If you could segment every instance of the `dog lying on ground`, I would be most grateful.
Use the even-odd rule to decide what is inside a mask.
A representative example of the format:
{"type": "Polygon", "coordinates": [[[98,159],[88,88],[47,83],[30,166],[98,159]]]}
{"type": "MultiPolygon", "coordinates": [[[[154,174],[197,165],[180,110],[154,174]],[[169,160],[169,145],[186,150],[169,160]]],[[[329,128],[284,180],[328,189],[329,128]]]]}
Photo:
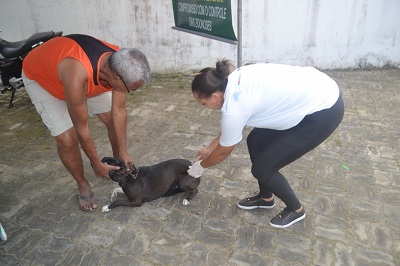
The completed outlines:
{"type": "Polygon", "coordinates": [[[183,201],[183,205],[188,205],[198,191],[197,188],[200,182],[200,178],[195,178],[188,175],[187,171],[192,162],[182,159],[173,159],[149,166],[144,166],[137,168],[133,167],[132,173],[127,172],[124,162],[118,160],[110,157],[104,157],[101,162],[120,167],[120,170],[112,170],[108,172],[111,179],[119,184],[120,188],[116,188],[111,195],[111,204],[103,207],[101,212],[108,212],[113,208],[120,206],[140,207],[142,203],[151,201],[161,197],[171,196],[181,192],[187,192],[188,194],[183,201]],[[117,199],[117,194],[124,192],[128,200],[117,199]]]}

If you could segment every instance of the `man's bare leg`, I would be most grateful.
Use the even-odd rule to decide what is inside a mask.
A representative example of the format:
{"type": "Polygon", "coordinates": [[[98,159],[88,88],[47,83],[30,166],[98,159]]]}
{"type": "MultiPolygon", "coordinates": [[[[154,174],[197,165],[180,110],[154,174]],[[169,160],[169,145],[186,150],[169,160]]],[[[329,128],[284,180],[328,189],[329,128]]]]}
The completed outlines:
{"type": "Polygon", "coordinates": [[[80,205],[83,210],[91,210],[97,208],[96,202],[94,198],[92,192],[91,187],[89,183],[84,176],[82,156],[80,151],[79,142],[76,135],[74,128],[70,128],[70,129],[59,135],[55,137],[57,145],[57,150],[60,158],[62,162],[66,168],[73,177],[77,183],[80,197],[79,202],[80,205]]]}

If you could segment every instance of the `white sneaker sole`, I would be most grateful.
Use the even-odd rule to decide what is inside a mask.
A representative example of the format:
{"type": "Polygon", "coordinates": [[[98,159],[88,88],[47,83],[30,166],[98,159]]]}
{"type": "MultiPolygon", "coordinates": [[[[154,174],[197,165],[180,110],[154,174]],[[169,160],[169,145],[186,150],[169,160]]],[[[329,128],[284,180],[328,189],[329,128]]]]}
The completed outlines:
{"type": "Polygon", "coordinates": [[[290,226],[297,222],[298,222],[304,219],[306,215],[305,212],[304,214],[291,222],[285,225],[280,225],[274,224],[270,222],[270,225],[275,228],[280,228],[280,229],[289,227],[290,226]]]}
{"type": "Polygon", "coordinates": [[[275,204],[275,202],[273,205],[269,206],[243,206],[238,204],[240,203],[237,203],[237,206],[242,209],[248,210],[255,209],[260,209],[258,208],[265,209],[270,209],[274,208],[275,204]]]}

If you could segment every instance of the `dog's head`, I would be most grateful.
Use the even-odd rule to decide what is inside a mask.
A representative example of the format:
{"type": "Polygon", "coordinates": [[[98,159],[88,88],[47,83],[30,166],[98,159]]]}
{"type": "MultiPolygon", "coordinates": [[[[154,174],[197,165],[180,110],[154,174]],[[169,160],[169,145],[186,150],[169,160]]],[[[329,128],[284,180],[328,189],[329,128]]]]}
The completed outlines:
{"type": "Polygon", "coordinates": [[[131,172],[128,172],[123,161],[110,157],[104,157],[101,161],[109,165],[115,166],[119,166],[121,168],[117,170],[111,170],[109,171],[109,175],[113,181],[118,182],[119,182],[125,179],[126,177],[131,176],[132,173],[136,173],[137,171],[136,167],[133,164],[131,172]]]}

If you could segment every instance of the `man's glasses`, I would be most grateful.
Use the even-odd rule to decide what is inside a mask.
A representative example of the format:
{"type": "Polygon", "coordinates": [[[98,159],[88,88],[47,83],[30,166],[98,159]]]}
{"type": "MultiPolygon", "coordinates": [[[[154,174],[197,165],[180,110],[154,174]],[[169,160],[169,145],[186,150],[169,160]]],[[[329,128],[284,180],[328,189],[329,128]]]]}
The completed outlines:
{"type": "Polygon", "coordinates": [[[124,85],[127,91],[127,93],[130,93],[130,90],[128,89],[127,85],[124,80],[123,80],[121,76],[119,76],[119,77],[124,85]]]}

